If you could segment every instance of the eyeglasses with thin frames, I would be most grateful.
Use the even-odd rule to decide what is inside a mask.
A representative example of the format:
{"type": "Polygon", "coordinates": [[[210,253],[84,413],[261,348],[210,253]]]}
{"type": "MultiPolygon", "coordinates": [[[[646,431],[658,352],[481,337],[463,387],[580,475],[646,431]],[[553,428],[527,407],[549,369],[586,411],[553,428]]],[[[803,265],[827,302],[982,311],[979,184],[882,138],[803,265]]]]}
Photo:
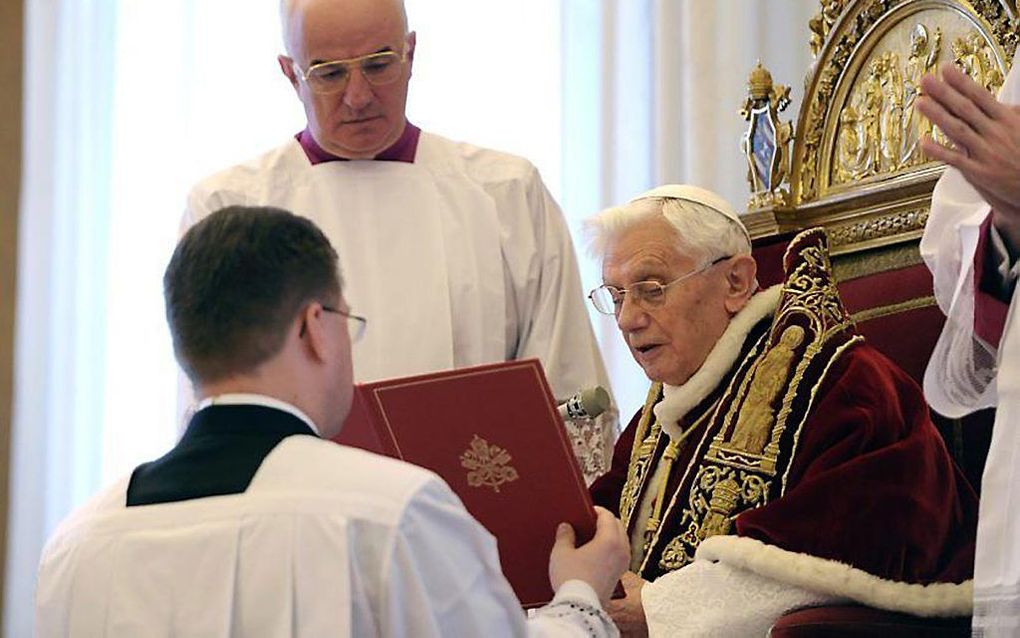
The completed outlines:
{"type": "MultiPolygon", "coordinates": [[[[353,328],[349,333],[352,342],[358,342],[363,336],[367,327],[367,318],[329,306],[321,305],[321,309],[326,312],[340,315],[346,318],[349,322],[353,322],[353,328]]],[[[299,337],[303,337],[306,331],[306,326],[303,322],[299,333],[299,337]]]]}
{"type": "Polygon", "coordinates": [[[400,77],[403,65],[407,58],[406,48],[402,51],[384,51],[342,60],[328,61],[314,64],[304,71],[296,62],[292,62],[295,71],[313,92],[320,94],[330,94],[343,91],[348,85],[351,76],[357,69],[372,86],[379,86],[392,83],[400,77]]]}
{"type": "Polygon", "coordinates": [[[632,302],[645,309],[663,306],[667,289],[709,269],[713,266],[733,256],[729,255],[720,257],[673,280],[666,283],[648,280],[640,281],[623,288],[607,285],[600,286],[592,290],[588,296],[597,311],[607,315],[620,315],[625,295],[630,295],[632,302]]]}

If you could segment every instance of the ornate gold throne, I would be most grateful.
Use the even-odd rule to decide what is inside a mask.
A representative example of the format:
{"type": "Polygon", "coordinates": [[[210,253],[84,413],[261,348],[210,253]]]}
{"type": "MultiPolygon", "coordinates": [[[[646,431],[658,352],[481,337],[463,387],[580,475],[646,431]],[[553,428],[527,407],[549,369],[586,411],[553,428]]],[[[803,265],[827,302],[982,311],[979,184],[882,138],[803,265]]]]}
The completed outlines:
{"type": "MultiPolygon", "coordinates": [[[[751,192],[745,220],[752,234],[762,286],[781,280],[781,257],[787,241],[796,231],[819,225],[827,230],[841,292],[861,334],[920,382],[944,319],[935,302],[930,274],[919,256],[918,245],[928,214],[933,187],[945,167],[922,156],[918,142],[924,134],[941,135],[916,109],[919,77],[950,60],[990,91],[997,91],[1009,69],[1019,38],[1016,0],[821,0],[818,14],[809,22],[809,43],[815,59],[805,78],[803,98],[796,122],[784,121],[783,112],[790,101],[790,88],[776,83],[761,63],[749,74],[748,96],[740,111],[748,126],[742,145],[751,192]]],[[[965,423],[935,417],[953,455],[978,490],[990,433],[991,415],[988,411],[967,418],[965,423]]],[[[774,628],[772,636],[875,635],[863,629],[840,634],[838,618],[821,634],[802,622],[774,628]]],[[[915,635],[969,635],[969,623],[927,628],[915,635]]]]}

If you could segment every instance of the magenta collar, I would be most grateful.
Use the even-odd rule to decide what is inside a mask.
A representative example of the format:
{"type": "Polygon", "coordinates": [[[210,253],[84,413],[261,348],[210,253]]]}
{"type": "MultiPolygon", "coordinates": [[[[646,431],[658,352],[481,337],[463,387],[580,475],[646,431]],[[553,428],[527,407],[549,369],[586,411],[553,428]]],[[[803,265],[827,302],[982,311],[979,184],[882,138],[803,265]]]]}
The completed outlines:
{"type": "MultiPolygon", "coordinates": [[[[409,122],[407,122],[401,135],[395,143],[381,152],[373,158],[374,160],[413,163],[415,158],[417,146],[421,132],[419,128],[409,122]]],[[[295,139],[298,141],[312,165],[333,161],[347,161],[347,159],[336,156],[323,149],[315,140],[307,128],[295,135],[295,139]]]]}

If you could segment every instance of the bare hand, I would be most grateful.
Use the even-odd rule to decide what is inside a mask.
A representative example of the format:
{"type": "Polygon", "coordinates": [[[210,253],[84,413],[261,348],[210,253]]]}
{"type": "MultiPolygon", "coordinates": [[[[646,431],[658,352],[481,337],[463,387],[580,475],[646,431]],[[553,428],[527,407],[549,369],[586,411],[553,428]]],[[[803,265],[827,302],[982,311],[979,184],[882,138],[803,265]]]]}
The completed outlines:
{"type": "Polygon", "coordinates": [[[612,600],[607,605],[606,610],[620,631],[622,638],[643,638],[648,636],[647,623],[641,600],[641,591],[646,582],[640,577],[629,571],[622,576],[622,581],[626,594],[625,598],[612,600]]]}
{"type": "Polygon", "coordinates": [[[928,156],[957,168],[995,212],[994,222],[1013,248],[1020,248],[1020,106],[1003,104],[949,62],[940,66],[941,79],[931,75],[921,78],[922,94],[918,101],[917,109],[942,130],[956,148],[948,148],[930,139],[922,140],[922,149],[928,156]]]}
{"type": "Polygon", "coordinates": [[[567,523],[560,524],[550,558],[549,573],[553,589],[558,589],[563,582],[573,579],[580,579],[590,584],[603,604],[607,602],[621,575],[625,570],[629,561],[629,544],[626,532],[621,522],[604,508],[596,507],[597,517],[596,532],[592,540],[580,547],[575,547],[576,537],[572,527],[567,523]]]}

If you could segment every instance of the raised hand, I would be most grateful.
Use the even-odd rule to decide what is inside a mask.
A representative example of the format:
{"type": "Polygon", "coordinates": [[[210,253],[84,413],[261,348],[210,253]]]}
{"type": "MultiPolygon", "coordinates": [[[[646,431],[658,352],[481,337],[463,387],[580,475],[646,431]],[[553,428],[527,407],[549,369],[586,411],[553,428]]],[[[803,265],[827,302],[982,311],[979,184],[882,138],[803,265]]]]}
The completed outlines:
{"type": "Polygon", "coordinates": [[[1004,104],[950,63],[942,63],[939,77],[928,75],[921,79],[922,96],[918,100],[917,109],[942,131],[956,148],[944,146],[929,138],[921,141],[923,151],[931,158],[942,161],[958,169],[994,211],[993,221],[1014,252],[1020,248],[1020,106],[1004,104]]]}

